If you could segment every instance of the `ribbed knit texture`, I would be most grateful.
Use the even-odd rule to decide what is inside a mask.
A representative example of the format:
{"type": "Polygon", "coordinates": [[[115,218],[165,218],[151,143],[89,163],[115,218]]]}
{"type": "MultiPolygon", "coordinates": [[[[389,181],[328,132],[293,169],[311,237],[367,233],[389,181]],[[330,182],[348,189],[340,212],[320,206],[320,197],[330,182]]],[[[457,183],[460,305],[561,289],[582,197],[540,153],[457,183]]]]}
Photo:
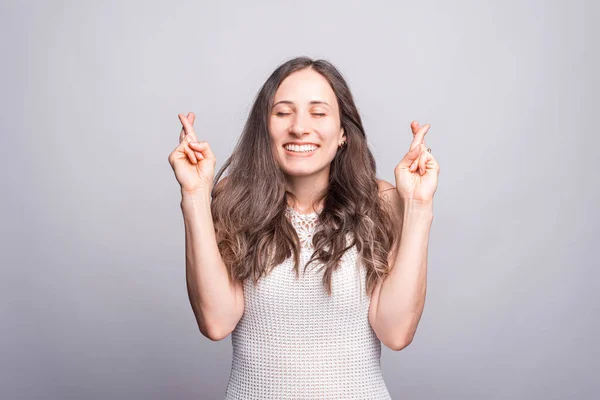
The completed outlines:
{"type": "Polygon", "coordinates": [[[313,261],[304,274],[304,266],[312,254],[312,236],[317,224],[318,213],[300,214],[289,206],[286,213],[302,241],[300,278],[296,280],[292,256],[260,279],[256,286],[248,278],[244,283],[245,310],[231,337],[233,349],[232,367],[226,391],[226,400],[259,399],[263,400],[288,399],[391,399],[383,379],[380,366],[381,344],[368,322],[369,297],[365,293],[366,270],[358,260],[356,248],[352,247],[344,254],[340,268],[333,273],[332,285],[333,295],[329,297],[322,283],[323,271],[315,272],[323,263],[313,261]]]}

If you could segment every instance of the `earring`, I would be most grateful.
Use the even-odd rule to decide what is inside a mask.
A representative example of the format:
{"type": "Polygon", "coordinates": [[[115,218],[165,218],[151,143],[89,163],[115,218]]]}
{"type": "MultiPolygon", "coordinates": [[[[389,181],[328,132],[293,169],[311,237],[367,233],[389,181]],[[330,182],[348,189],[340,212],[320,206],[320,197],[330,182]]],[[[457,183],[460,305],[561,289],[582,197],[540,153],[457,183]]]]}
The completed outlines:
{"type": "Polygon", "coordinates": [[[341,148],[346,146],[347,144],[346,140],[345,140],[338,146],[341,148]]]}

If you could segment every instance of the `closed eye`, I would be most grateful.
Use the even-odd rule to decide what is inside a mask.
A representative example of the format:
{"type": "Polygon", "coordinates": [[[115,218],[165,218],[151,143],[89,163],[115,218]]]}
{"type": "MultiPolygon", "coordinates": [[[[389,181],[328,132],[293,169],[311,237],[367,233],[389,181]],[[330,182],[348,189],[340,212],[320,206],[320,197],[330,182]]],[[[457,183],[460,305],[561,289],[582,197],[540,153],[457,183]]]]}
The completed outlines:
{"type": "MultiPolygon", "coordinates": [[[[282,116],[289,115],[292,113],[287,113],[277,112],[276,115],[281,117],[282,116]]],[[[327,115],[324,113],[313,113],[312,115],[318,116],[321,117],[327,115]]]]}

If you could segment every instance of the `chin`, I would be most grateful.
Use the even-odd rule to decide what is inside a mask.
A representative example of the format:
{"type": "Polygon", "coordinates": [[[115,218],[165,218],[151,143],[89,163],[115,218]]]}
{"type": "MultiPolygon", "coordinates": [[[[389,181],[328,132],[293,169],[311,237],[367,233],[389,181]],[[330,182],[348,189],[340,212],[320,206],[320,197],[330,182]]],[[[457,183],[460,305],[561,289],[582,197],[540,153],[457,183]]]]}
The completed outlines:
{"type": "Polygon", "coordinates": [[[283,173],[289,176],[300,177],[305,177],[314,175],[318,173],[318,171],[316,170],[307,170],[289,169],[285,169],[284,168],[283,173]]]}

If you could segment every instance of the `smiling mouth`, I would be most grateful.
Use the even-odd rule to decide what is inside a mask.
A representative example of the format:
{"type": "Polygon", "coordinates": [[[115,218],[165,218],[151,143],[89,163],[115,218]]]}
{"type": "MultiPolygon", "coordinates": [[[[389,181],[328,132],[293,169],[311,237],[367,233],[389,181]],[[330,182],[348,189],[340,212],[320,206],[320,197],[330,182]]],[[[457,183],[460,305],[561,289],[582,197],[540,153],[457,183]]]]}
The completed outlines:
{"type": "Polygon", "coordinates": [[[296,151],[288,149],[284,147],[284,152],[285,150],[286,154],[297,156],[306,156],[314,154],[319,148],[318,145],[311,150],[296,151]]]}

